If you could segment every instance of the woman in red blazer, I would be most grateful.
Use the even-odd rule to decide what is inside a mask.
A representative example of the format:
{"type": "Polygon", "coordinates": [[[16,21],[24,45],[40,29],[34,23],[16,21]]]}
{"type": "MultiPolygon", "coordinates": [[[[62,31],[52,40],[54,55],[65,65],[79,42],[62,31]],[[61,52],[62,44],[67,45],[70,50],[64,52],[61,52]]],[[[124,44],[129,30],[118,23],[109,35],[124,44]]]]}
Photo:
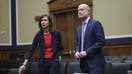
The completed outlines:
{"type": "Polygon", "coordinates": [[[22,66],[20,66],[18,72],[21,73],[22,73],[22,70],[25,69],[25,68],[27,64],[30,60],[33,54],[35,49],[38,47],[40,50],[39,65],[39,70],[40,74],[60,74],[60,70],[59,72],[60,66],[59,64],[60,58],[62,55],[63,50],[62,41],[61,34],[59,30],[53,30],[52,27],[52,22],[51,18],[47,15],[42,15],[40,18],[39,23],[39,27],[40,29],[36,34],[33,40],[32,45],[32,50],[31,48],[22,66]]]}

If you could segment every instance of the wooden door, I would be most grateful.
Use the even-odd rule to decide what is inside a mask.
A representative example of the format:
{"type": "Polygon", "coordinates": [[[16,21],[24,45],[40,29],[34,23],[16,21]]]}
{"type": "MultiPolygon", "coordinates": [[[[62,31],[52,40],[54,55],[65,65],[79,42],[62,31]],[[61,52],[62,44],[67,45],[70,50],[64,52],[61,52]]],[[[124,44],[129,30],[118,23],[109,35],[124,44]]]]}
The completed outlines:
{"type": "Polygon", "coordinates": [[[76,29],[79,24],[79,22],[80,22],[78,18],[77,13],[76,11],[68,11],[70,12],[65,12],[59,13],[55,15],[56,17],[56,28],[60,30],[61,31],[63,43],[64,49],[65,54],[72,54],[74,52],[76,45],[76,29]]]}

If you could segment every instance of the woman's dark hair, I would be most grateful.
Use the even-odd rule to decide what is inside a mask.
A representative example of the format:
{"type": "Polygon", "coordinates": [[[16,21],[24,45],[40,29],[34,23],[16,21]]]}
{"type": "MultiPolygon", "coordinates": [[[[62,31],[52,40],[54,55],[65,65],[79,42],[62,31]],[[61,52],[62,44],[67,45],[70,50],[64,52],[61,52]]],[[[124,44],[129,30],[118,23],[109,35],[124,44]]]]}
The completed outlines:
{"type": "Polygon", "coordinates": [[[41,23],[43,17],[47,17],[49,22],[49,30],[51,33],[52,29],[52,21],[50,17],[51,16],[45,15],[41,15],[41,16],[39,20],[39,24],[40,32],[41,30],[43,33],[43,29],[41,23]]]}

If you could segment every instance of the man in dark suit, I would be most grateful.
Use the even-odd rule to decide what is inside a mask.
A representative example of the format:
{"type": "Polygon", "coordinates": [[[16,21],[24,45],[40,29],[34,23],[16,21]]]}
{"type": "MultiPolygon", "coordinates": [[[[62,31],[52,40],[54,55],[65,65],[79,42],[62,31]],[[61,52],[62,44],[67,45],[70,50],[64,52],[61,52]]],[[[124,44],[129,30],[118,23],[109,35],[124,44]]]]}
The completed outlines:
{"type": "Polygon", "coordinates": [[[98,74],[104,74],[104,68],[105,62],[104,57],[102,53],[101,49],[105,44],[105,40],[104,31],[101,23],[98,21],[94,19],[90,18],[90,7],[86,4],[80,4],[78,7],[78,17],[82,20],[83,20],[81,25],[79,26],[78,27],[76,31],[77,35],[77,44],[76,49],[75,58],[80,60],[80,66],[81,70],[83,73],[98,74]]]}

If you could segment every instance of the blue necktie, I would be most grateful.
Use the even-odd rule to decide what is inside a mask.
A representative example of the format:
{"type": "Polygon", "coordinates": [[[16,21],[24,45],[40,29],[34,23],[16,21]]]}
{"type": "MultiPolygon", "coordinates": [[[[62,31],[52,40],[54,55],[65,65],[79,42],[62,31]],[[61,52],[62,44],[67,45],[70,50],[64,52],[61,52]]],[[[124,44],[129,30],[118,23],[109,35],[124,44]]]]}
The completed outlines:
{"type": "Polygon", "coordinates": [[[83,48],[84,44],[84,39],[86,26],[86,23],[83,23],[82,27],[81,40],[81,51],[83,51],[84,47],[83,48]]]}

